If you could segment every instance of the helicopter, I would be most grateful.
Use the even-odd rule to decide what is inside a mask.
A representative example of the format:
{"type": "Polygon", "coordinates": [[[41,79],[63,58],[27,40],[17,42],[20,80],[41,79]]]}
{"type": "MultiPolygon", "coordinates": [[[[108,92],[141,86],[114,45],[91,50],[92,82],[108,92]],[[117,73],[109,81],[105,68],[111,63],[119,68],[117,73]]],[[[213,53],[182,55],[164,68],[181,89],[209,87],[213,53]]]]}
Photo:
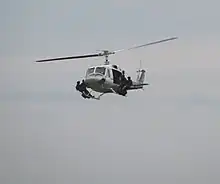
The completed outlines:
{"type": "MultiPolygon", "coordinates": [[[[144,82],[145,80],[145,76],[146,70],[139,68],[139,70],[137,70],[137,76],[136,80],[131,80],[129,76],[125,75],[126,81],[128,78],[132,81],[130,86],[126,86],[126,90],[124,90],[124,92],[119,90],[121,85],[121,76],[124,75],[125,71],[121,69],[119,65],[115,64],[110,64],[109,59],[108,60],[109,55],[112,55],[122,51],[131,50],[151,45],[169,41],[177,39],[177,37],[171,37],[169,38],[168,38],[140,45],[135,46],[125,49],[115,50],[117,51],[102,50],[101,49],[99,53],[79,55],[75,56],[61,57],[45,59],[37,60],[34,62],[45,62],[63,60],[77,59],[97,57],[105,57],[105,59],[104,64],[100,65],[96,65],[88,67],[87,71],[86,71],[84,79],[82,80],[85,85],[87,92],[83,91],[80,92],[82,92],[82,96],[86,99],[90,99],[90,98],[98,100],[100,100],[100,97],[106,94],[112,93],[126,97],[127,91],[132,90],[137,90],[142,89],[143,91],[144,86],[149,85],[149,84],[144,82]],[[90,95],[92,91],[100,93],[101,94],[97,97],[90,95]],[[90,93],[87,89],[87,88],[91,89],[90,93]]],[[[80,81],[76,82],[80,84],[80,81]]]]}

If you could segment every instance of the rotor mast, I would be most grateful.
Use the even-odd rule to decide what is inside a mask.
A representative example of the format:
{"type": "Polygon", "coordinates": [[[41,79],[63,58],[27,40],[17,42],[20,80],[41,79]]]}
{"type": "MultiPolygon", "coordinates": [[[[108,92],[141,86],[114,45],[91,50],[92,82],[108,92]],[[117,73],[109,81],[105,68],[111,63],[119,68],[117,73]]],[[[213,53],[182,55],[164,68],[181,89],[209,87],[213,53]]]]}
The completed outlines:
{"type": "Polygon", "coordinates": [[[102,50],[102,51],[101,55],[105,57],[105,62],[104,63],[105,65],[109,65],[110,63],[108,57],[109,55],[114,54],[115,54],[115,52],[111,52],[107,50],[102,50]]]}
{"type": "Polygon", "coordinates": [[[105,55],[105,63],[103,64],[108,65],[109,65],[108,55],[105,55]]]}

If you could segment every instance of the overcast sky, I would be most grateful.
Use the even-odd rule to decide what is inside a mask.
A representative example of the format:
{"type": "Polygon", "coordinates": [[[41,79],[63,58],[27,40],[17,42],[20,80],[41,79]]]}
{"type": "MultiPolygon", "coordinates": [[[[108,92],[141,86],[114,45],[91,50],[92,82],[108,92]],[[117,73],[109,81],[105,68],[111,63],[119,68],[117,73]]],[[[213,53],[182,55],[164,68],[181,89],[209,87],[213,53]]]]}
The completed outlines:
{"type": "Polygon", "coordinates": [[[219,50],[220,46],[219,1],[215,0],[206,1],[192,0],[179,1],[175,0],[135,0],[88,1],[60,0],[41,0],[35,1],[29,0],[11,1],[0,1],[0,136],[0,183],[9,184],[69,183],[82,184],[131,184],[135,183],[164,184],[220,184],[220,146],[219,142],[220,118],[220,57],[219,50]],[[43,58],[96,52],[97,49],[108,49],[115,50],[172,36],[179,36],[177,40],[133,51],[125,52],[110,57],[110,61],[120,65],[130,75],[134,78],[140,59],[147,70],[147,81],[151,84],[143,91],[129,92],[127,99],[114,95],[105,95],[100,101],[84,100],[74,88],[76,81],[82,79],[88,66],[104,63],[102,58],[49,63],[34,63],[35,60],[43,58]]]}

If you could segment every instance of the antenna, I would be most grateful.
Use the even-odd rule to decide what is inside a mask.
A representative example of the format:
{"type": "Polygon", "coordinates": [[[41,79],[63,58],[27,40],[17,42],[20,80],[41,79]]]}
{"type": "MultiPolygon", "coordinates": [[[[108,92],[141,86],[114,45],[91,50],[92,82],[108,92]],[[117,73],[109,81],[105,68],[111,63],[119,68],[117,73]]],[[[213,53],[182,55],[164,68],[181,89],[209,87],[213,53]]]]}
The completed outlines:
{"type": "Polygon", "coordinates": [[[142,61],[140,59],[140,66],[139,64],[141,70],[142,66],[142,61]]]}
{"type": "Polygon", "coordinates": [[[140,59],[139,65],[139,69],[135,72],[140,72],[142,67],[142,61],[140,59]]]}

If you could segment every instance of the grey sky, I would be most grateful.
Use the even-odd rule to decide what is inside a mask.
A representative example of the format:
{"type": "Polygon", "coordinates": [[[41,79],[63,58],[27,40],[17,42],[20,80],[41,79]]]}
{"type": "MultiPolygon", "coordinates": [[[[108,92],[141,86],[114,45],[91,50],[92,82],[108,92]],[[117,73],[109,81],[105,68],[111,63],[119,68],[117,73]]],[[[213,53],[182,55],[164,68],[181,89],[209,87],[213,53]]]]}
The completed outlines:
{"type": "Polygon", "coordinates": [[[220,120],[220,90],[219,81],[220,59],[219,50],[220,46],[219,1],[176,1],[172,0],[136,1],[115,0],[109,1],[71,1],[63,0],[45,1],[41,0],[35,1],[26,0],[14,1],[0,1],[0,67],[0,177],[0,181],[7,184],[16,183],[68,183],[85,184],[89,183],[102,184],[124,183],[179,184],[216,184],[220,182],[219,170],[220,166],[219,124],[220,120]],[[90,65],[103,63],[103,59],[93,59],[42,64],[35,64],[34,60],[43,58],[94,52],[98,49],[120,49],[170,36],[179,36],[178,40],[130,52],[126,52],[110,57],[112,63],[120,64],[133,78],[141,58],[144,67],[148,70],[147,81],[151,84],[143,91],[129,93],[128,99],[113,95],[104,96],[101,101],[85,101],[74,89],[75,82],[83,77],[86,69],[90,65]]]}

